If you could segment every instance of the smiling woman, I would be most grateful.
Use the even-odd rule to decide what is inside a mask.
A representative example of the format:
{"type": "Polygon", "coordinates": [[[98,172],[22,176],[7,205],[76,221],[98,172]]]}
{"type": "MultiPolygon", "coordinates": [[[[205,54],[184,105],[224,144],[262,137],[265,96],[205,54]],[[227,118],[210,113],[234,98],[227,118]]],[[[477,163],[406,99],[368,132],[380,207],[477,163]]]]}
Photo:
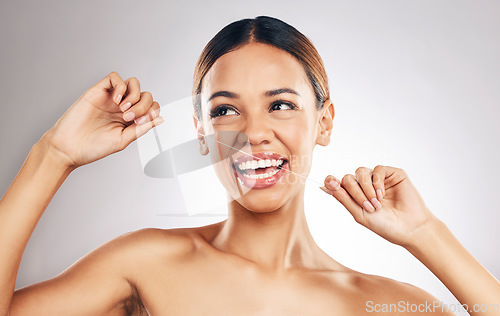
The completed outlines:
{"type": "MultiPolygon", "coordinates": [[[[211,134],[220,131],[238,131],[245,134],[252,149],[253,159],[268,159],[282,160],[279,171],[266,169],[269,167],[258,168],[258,160],[253,160],[255,168],[246,169],[244,173],[237,169],[237,173],[244,184],[257,188],[267,188],[267,190],[252,190],[239,199],[238,204],[253,211],[275,211],[285,204],[302,205],[304,184],[301,180],[308,174],[313,149],[316,144],[327,145],[332,126],[333,106],[329,100],[324,100],[318,108],[316,104],[317,98],[309,78],[301,63],[292,55],[271,45],[257,42],[257,37],[248,36],[250,43],[223,55],[217,60],[206,74],[201,84],[202,88],[196,90],[200,95],[201,106],[197,108],[201,117],[196,123],[199,134],[211,134]],[[268,171],[274,175],[263,178],[268,171]],[[256,174],[247,175],[249,170],[256,174]],[[211,113],[204,116],[200,113],[211,113]]],[[[298,212],[295,206],[288,214],[298,212]]],[[[229,27],[237,26],[241,22],[237,22],[229,27]]],[[[258,19],[255,28],[260,28],[258,19]]]]}
{"type": "MultiPolygon", "coordinates": [[[[198,132],[202,155],[216,151],[205,142],[204,135],[236,131],[234,142],[244,150],[233,153],[230,161],[215,171],[228,191],[228,220],[202,227],[173,229],[145,229],[124,235],[96,249],[55,278],[14,291],[16,275],[25,246],[41,215],[63,181],[75,169],[123,149],[162,121],[157,103],[149,92],[141,92],[137,78],[123,79],[116,73],[110,74],[83,94],[62,117],[33,147],[18,175],[0,203],[0,315],[99,315],[103,314],[200,315],[360,315],[382,310],[380,306],[391,306],[391,314],[414,313],[413,306],[433,306],[423,312],[444,315],[452,314],[437,303],[437,299],[419,288],[382,277],[364,274],[345,267],[324,253],[315,242],[308,228],[304,210],[305,177],[309,174],[314,146],[329,144],[334,118],[334,107],[329,95],[327,78],[320,56],[307,38],[290,25],[272,17],[259,17],[234,22],[219,32],[204,49],[195,70],[193,94],[195,128],[198,132]]],[[[341,202],[357,222],[386,239],[407,249],[432,271],[462,303],[471,306],[490,306],[489,310],[471,314],[489,315],[496,312],[491,304],[500,302],[500,284],[460,244],[446,227],[427,207],[403,169],[380,165],[373,168],[361,167],[341,180],[326,176],[323,190],[341,202]]]]}

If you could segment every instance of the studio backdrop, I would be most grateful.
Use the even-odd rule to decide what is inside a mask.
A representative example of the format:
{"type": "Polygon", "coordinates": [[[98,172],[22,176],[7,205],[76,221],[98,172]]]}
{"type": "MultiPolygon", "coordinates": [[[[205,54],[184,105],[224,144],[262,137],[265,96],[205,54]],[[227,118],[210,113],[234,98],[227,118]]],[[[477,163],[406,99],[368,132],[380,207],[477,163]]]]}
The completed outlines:
{"type": "Polygon", "coordinates": [[[163,151],[189,142],[196,137],[191,118],[191,86],[195,63],[205,44],[222,27],[235,20],[262,15],[275,16],[294,26],[310,38],[323,58],[329,79],[335,114],[331,145],[315,149],[313,164],[306,186],[306,215],[311,232],[321,248],[340,263],[361,272],[380,275],[419,286],[449,304],[456,301],[435,276],[405,250],[384,240],[356,223],[342,205],[318,188],[329,173],[339,178],[361,166],[372,168],[379,164],[404,168],[429,207],[451,230],[468,250],[496,277],[500,279],[500,260],[498,252],[500,212],[497,199],[499,189],[500,93],[500,2],[467,0],[411,1],[386,0],[368,1],[199,1],[3,1],[0,5],[0,86],[1,104],[0,127],[1,163],[0,191],[3,195],[16,175],[31,148],[83,92],[113,70],[123,78],[138,77],[142,90],[150,91],[166,116],[165,129],[153,130],[123,151],[78,169],[69,176],[48,207],[28,244],[19,272],[16,288],[54,277],[96,247],[124,233],[146,227],[170,228],[199,226],[224,220],[227,216],[224,200],[210,199],[221,188],[188,185],[197,171],[206,179],[212,176],[202,165],[167,176],[154,177],[146,171],[147,164],[163,151]]]}

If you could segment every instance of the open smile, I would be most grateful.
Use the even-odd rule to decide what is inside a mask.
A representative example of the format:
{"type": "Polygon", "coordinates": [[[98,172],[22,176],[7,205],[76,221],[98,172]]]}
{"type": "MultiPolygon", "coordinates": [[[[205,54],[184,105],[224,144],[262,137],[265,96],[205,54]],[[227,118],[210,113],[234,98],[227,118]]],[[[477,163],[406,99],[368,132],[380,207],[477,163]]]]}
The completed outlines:
{"type": "Polygon", "coordinates": [[[251,154],[241,156],[235,159],[233,165],[236,175],[242,184],[250,188],[259,189],[267,188],[277,183],[284,175],[288,165],[288,160],[283,156],[275,153],[267,152],[251,154]]]}

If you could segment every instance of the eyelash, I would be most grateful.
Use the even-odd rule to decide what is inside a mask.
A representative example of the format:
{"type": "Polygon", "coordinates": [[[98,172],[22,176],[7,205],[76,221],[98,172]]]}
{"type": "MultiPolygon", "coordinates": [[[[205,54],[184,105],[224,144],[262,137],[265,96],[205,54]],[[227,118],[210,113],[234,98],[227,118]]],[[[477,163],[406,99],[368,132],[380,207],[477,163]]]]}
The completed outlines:
{"type": "Polygon", "coordinates": [[[270,107],[271,108],[272,108],[276,105],[280,105],[283,104],[287,105],[290,109],[288,110],[296,110],[297,108],[298,107],[294,104],[288,101],[280,100],[273,102],[270,107]]]}
{"type": "Polygon", "coordinates": [[[232,110],[236,112],[237,112],[234,108],[230,106],[220,105],[210,111],[210,117],[213,118],[221,116],[226,116],[224,115],[220,115],[218,112],[222,110],[232,110]]]}
{"type": "MultiPolygon", "coordinates": [[[[220,115],[219,111],[224,110],[232,110],[236,112],[237,112],[236,109],[231,106],[224,105],[220,105],[210,111],[210,117],[213,118],[221,116],[226,116],[224,115],[220,115]]],[[[269,112],[271,112],[273,107],[276,105],[280,105],[284,104],[288,106],[290,109],[288,110],[293,110],[297,109],[297,106],[292,103],[288,101],[279,100],[274,102],[270,105],[270,109],[269,112]]]]}

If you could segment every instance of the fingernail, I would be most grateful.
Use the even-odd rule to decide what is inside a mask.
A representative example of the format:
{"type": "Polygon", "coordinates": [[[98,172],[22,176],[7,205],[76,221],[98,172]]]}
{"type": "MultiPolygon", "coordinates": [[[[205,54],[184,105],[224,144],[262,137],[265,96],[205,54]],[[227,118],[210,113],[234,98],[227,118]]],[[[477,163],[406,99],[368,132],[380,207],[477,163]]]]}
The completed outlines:
{"type": "Polygon", "coordinates": [[[149,119],[148,115],[144,115],[135,120],[135,122],[137,125],[145,123],[147,120],[148,122],[148,117],[149,119]]]}
{"type": "Polygon", "coordinates": [[[380,202],[383,198],[382,190],[381,189],[377,189],[376,191],[378,200],[380,200],[380,202]]]}
{"type": "Polygon", "coordinates": [[[123,118],[125,121],[129,121],[133,119],[134,119],[135,115],[134,112],[127,112],[129,113],[125,113],[123,116],[123,118]]]}
{"type": "Polygon", "coordinates": [[[121,111],[124,112],[130,108],[131,104],[131,102],[127,102],[121,106],[121,111]]]}
{"type": "Polygon", "coordinates": [[[333,191],[332,191],[327,188],[323,186],[324,187],[319,187],[320,189],[324,191],[324,192],[328,194],[333,195],[333,191]]]}
{"type": "Polygon", "coordinates": [[[116,104],[119,104],[122,98],[122,95],[120,94],[118,94],[115,101],[116,101],[116,104]]]}
{"type": "Polygon", "coordinates": [[[329,183],[328,181],[328,185],[331,189],[335,190],[338,190],[340,187],[340,185],[338,181],[334,178],[332,179],[330,179],[329,183]]]}
{"type": "Polygon", "coordinates": [[[371,203],[368,201],[364,201],[363,203],[363,207],[366,211],[370,212],[374,212],[375,210],[371,203]]]}
{"type": "Polygon", "coordinates": [[[375,208],[376,209],[380,209],[382,205],[381,204],[377,199],[378,198],[373,197],[375,198],[373,198],[370,200],[375,208]]]}

